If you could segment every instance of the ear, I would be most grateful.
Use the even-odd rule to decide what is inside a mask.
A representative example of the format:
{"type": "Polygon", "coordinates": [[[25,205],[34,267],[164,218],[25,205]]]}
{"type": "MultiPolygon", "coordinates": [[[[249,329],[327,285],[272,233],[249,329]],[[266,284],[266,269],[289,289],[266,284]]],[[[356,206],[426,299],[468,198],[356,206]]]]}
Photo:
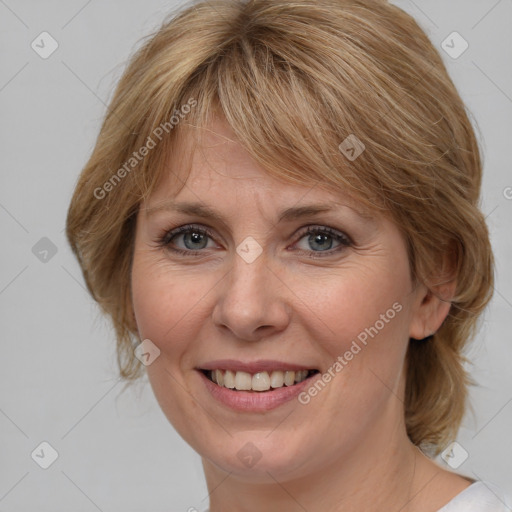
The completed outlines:
{"type": "Polygon", "coordinates": [[[414,309],[410,327],[409,337],[420,340],[434,334],[441,326],[445,319],[448,315],[451,307],[451,300],[455,293],[456,289],[456,281],[453,274],[441,271],[435,280],[430,279],[428,283],[419,284],[415,291],[416,295],[416,299],[414,303],[414,309]]]}

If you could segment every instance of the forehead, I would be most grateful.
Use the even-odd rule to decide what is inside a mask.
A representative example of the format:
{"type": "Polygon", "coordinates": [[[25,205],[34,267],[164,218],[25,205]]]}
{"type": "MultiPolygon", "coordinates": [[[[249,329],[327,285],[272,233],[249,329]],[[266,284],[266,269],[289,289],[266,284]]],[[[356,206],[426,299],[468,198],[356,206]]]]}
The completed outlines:
{"type": "Polygon", "coordinates": [[[152,209],[171,201],[180,201],[213,203],[220,208],[229,201],[244,204],[257,202],[261,205],[294,205],[320,203],[332,206],[347,206],[370,218],[375,214],[345,190],[327,186],[318,179],[305,180],[305,183],[297,183],[283,177],[276,176],[268,172],[255,161],[239,141],[229,124],[222,117],[216,117],[208,127],[182,131],[172,153],[168,156],[160,183],[154,190],[146,204],[147,209],[152,209]]]}

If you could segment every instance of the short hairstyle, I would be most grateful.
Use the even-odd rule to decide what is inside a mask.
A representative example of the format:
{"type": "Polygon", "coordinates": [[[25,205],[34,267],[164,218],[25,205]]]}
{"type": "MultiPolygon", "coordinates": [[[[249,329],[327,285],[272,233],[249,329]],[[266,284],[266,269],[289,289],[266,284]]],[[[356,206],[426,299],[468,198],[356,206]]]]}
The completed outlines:
{"type": "Polygon", "coordinates": [[[383,0],[208,0],[195,2],[176,12],[142,44],[130,60],[112,98],[93,151],[78,180],[67,216],[67,237],[81,267],[88,289],[115,326],[120,376],[131,383],[144,373],[132,350],[138,341],[131,299],[130,279],[136,219],[139,206],[166,173],[181,187],[184,167],[166,165],[171,155],[180,153],[180,138],[200,133],[217,116],[223,116],[247,151],[270,175],[289,183],[321,186],[351,195],[371,209],[395,221],[407,244],[412,279],[435,292],[440,281],[456,280],[456,288],[448,316],[430,341],[410,340],[406,358],[405,424],[412,443],[432,448],[436,454],[456,436],[467,405],[468,384],[473,383],[466,370],[463,349],[476,332],[477,319],[489,301],[493,290],[493,259],[487,227],[479,206],[482,161],[469,115],[438,53],[412,16],[383,0]],[[350,136],[356,136],[366,149],[352,160],[338,146],[350,136]],[[446,273],[439,274],[448,256],[450,264],[446,273]]]}

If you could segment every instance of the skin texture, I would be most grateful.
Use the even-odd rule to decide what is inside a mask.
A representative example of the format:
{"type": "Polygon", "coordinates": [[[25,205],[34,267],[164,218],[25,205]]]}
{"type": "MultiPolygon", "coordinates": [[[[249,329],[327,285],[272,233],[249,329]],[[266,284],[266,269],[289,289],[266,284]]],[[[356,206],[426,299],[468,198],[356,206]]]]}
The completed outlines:
{"type": "MultiPolygon", "coordinates": [[[[204,137],[204,144],[193,154],[192,169],[185,186],[176,197],[170,180],[163,180],[139,210],[132,268],[132,294],[135,319],[141,339],[150,339],[162,353],[147,369],[150,382],[162,410],[179,433],[201,456],[210,493],[211,511],[321,511],[390,510],[434,512],[470,484],[467,480],[437,466],[412,445],[405,432],[403,405],[405,355],[410,336],[420,339],[437,330],[449,311],[449,303],[438,299],[423,286],[411,283],[405,240],[393,222],[382,216],[367,218],[359,205],[344,194],[325,191],[316,183],[306,186],[284,183],[270,176],[249,157],[225,122],[219,117],[204,137]],[[374,325],[396,302],[402,308],[306,406],[294,400],[265,413],[237,412],[212,400],[195,368],[214,359],[232,358],[242,360],[277,359],[327,371],[364,329],[374,325]],[[218,210],[224,222],[175,212],[161,207],[173,201],[194,201],[218,210]],[[277,223],[280,210],[315,203],[334,205],[333,212],[277,223]],[[190,235],[177,234],[166,248],[158,243],[167,231],[188,224],[212,230],[204,242],[193,241],[190,235]],[[353,244],[346,246],[327,234],[322,246],[304,232],[306,226],[328,227],[349,237],[353,244]],[[237,246],[250,235],[264,250],[250,265],[236,253],[237,246]],[[262,456],[254,466],[248,467],[236,454],[250,441],[262,456]],[[176,255],[169,248],[197,249],[199,254],[176,255]]],[[[169,163],[169,173],[180,165],[176,156],[169,163]]]]}

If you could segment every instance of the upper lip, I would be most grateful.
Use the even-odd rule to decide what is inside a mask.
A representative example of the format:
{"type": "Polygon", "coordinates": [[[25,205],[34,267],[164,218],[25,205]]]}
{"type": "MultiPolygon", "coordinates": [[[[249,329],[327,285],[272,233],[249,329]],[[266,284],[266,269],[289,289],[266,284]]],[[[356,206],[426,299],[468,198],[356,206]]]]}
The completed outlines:
{"type": "Polygon", "coordinates": [[[311,370],[316,369],[312,366],[308,366],[275,360],[258,360],[250,362],[245,362],[232,359],[223,359],[204,363],[197,367],[199,370],[213,370],[218,369],[235,371],[242,371],[253,374],[264,371],[283,370],[293,371],[302,370],[311,370]]]}

